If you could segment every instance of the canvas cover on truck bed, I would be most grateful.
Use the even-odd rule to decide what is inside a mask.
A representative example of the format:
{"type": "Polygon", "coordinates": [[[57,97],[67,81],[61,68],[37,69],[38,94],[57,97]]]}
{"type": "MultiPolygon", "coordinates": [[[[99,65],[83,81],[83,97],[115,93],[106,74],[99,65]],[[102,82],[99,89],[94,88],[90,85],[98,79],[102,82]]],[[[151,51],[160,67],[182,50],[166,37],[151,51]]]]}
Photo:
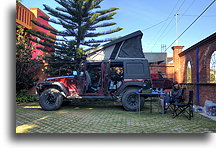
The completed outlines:
{"type": "Polygon", "coordinates": [[[93,50],[86,52],[88,62],[89,61],[95,61],[109,60],[128,59],[141,58],[145,58],[142,47],[141,43],[141,39],[142,39],[143,34],[140,30],[138,31],[137,31],[122,37],[101,46],[93,50]]]}

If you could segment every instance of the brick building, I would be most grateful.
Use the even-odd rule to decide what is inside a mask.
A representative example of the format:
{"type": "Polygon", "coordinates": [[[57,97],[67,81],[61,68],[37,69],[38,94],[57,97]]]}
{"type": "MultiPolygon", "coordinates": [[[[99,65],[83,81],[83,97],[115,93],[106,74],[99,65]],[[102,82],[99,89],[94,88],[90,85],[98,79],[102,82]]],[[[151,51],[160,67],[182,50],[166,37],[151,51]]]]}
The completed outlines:
{"type": "Polygon", "coordinates": [[[189,89],[194,91],[194,102],[198,105],[204,105],[205,100],[210,100],[214,102],[215,102],[216,96],[216,83],[210,83],[210,62],[212,54],[216,51],[216,33],[214,33],[206,38],[187,49],[183,51],[184,46],[174,46],[172,47],[173,51],[173,62],[171,63],[151,64],[150,69],[151,69],[151,73],[156,73],[159,71],[164,72],[167,77],[172,78],[176,81],[183,84],[183,86],[187,88],[186,90],[187,90],[185,95],[189,95],[188,94],[189,89]],[[191,73],[188,73],[188,63],[190,63],[191,67],[191,73]],[[188,77],[192,78],[191,79],[189,83],[188,82],[188,77]],[[187,75],[190,74],[190,76],[187,75]]]}
{"type": "MultiPolygon", "coordinates": [[[[187,49],[179,53],[177,58],[179,59],[180,67],[179,65],[180,70],[179,74],[178,81],[185,84],[187,88],[194,90],[196,99],[195,102],[197,104],[204,105],[205,100],[210,100],[214,102],[215,102],[216,96],[216,83],[210,83],[210,62],[212,55],[216,50],[216,33],[214,33],[206,38],[187,49]],[[187,77],[188,63],[191,63],[191,82],[187,84],[187,77]]],[[[181,50],[183,49],[179,49],[177,50],[181,50]]]]}
{"type": "MultiPolygon", "coordinates": [[[[49,18],[49,16],[43,12],[43,11],[38,8],[31,8],[29,9],[25,7],[25,6],[20,3],[17,3],[16,14],[16,24],[25,27],[26,31],[28,29],[32,29],[36,31],[40,31],[44,33],[48,36],[53,36],[51,37],[56,38],[56,35],[53,34],[49,31],[43,28],[33,24],[31,21],[32,20],[34,20],[38,22],[43,25],[47,26],[54,29],[48,22],[38,16],[43,16],[47,18],[49,18]]],[[[37,58],[37,56],[45,55],[46,53],[43,51],[36,49],[36,47],[41,46],[43,46],[36,43],[32,42],[32,47],[33,45],[34,49],[32,53],[32,57],[33,59],[37,58]]]]}

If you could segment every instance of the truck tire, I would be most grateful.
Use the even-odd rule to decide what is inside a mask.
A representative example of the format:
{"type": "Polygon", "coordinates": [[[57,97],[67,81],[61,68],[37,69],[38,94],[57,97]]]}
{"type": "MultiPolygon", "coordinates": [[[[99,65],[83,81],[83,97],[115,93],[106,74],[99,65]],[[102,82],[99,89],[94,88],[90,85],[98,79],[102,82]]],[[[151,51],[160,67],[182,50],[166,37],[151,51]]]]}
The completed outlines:
{"type": "Polygon", "coordinates": [[[62,104],[63,100],[63,96],[60,92],[59,90],[52,88],[51,88],[44,90],[41,94],[39,99],[39,103],[42,108],[43,109],[49,111],[56,110],[60,108],[62,104]]]}
{"type": "Polygon", "coordinates": [[[142,97],[140,97],[140,109],[139,106],[139,100],[138,96],[135,92],[139,91],[137,90],[139,89],[129,89],[123,94],[122,99],[122,104],[125,110],[130,111],[139,111],[139,109],[141,110],[144,106],[144,98],[142,97]]]}

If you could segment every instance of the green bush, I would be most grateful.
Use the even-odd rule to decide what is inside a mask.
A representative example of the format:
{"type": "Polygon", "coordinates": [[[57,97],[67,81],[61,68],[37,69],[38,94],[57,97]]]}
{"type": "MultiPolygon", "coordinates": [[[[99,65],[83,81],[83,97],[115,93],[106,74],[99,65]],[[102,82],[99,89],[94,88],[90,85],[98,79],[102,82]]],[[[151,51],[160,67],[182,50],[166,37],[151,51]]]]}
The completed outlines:
{"type": "Polygon", "coordinates": [[[33,87],[33,83],[37,81],[38,81],[37,71],[39,71],[41,67],[40,67],[39,63],[41,62],[35,59],[32,59],[33,46],[31,42],[30,41],[30,37],[28,37],[28,33],[26,32],[24,27],[20,25],[19,25],[17,26],[16,27],[16,93],[20,93],[20,91],[27,89],[29,89],[33,87]]]}
{"type": "Polygon", "coordinates": [[[16,94],[16,102],[33,102],[37,100],[37,98],[33,96],[23,92],[22,92],[18,94],[16,94]]]}

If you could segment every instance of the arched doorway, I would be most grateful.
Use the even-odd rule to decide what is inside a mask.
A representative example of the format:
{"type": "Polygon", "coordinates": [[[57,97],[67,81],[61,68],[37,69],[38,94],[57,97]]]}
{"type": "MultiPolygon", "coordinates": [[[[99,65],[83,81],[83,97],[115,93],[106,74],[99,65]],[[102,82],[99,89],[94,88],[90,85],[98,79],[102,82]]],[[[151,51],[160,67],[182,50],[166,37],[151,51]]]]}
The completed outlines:
{"type": "Polygon", "coordinates": [[[187,74],[186,79],[187,84],[188,83],[192,83],[192,76],[191,67],[191,63],[192,62],[188,61],[187,66],[187,71],[186,76],[187,74]]]}
{"type": "Polygon", "coordinates": [[[216,62],[216,51],[214,51],[211,57],[210,64],[210,83],[216,83],[216,64],[215,66],[216,62]]]}

